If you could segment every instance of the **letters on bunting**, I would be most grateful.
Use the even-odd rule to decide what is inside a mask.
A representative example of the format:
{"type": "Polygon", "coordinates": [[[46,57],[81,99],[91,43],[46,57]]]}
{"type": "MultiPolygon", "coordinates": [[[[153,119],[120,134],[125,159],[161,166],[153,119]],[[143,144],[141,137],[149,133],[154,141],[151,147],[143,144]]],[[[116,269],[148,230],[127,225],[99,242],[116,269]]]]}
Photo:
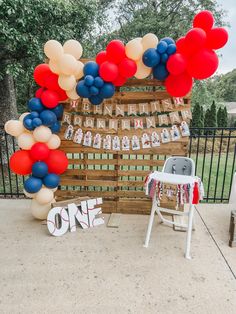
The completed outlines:
{"type": "Polygon", "coordinates": [[[67,125],[64,135],[64,139],[72,140],[76,143],[82,145],[99,149],[122,151],[145,149],[153,147],[157,147],[163,144],[173,141],[178,141],[181,137],[190,136],[188,124],[192,118],[192,114],[189,105],[184,103],[183,98],[176,98],[172,99],[168,99],[153,101],[149,103],[127,104],[123,104],[105,103],[97,106],[93,106],[86,100],[76,106],[76,112],[64,112],[62,123],[67,125]],[[111,134],[104,134],[104,132],[109,133],[111,134]]]}

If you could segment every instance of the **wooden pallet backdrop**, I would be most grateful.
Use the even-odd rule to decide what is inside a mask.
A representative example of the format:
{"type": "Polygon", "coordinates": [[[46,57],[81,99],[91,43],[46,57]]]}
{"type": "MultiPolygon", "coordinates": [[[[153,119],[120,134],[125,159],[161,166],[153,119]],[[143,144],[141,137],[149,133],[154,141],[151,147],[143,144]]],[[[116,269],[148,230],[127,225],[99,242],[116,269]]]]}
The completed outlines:
{"type": "MultiPolygon", "coordinates": [[[[64,139],[64,134],[66,126],[64,125],[60,135],[62,142],[60,149],[66,152],[69,159],[69,168],[61,177],[61,186],[56,195],[58,200],[60,200],[82,196],[101,197],[104,199],[103,212],[107,212],[136,213],[145,214],[150,212],[151,200],[145,196],[144,189],[144,180],[148,173],[154,170],[161,170],[165,160],[168,156],[175,155],[186,156],[188,148],[188,137],[182,137],[177,141],[163,144],[159,147],[147,149],[141,149],[137,151],[110,151],[83,146],[64,139]]],[[[142,103],[171,98],[169,94],[165,91],[162,82],[151,79],[138,80],[132,79],[126,83],[125,87],[118,89],[111,101],[120,104],[142,103]]],[[[112,130],[93,129],[91,133],[127,135],[142,133],[150,133],[154,129],[136,130],[112,130]]],[[[81,113],[79,105],[76,110],[69,104],[65,104],[66,111],[81,113]]],[[[185,108],[190,108],[190,97],[184,98],[185,108]]],[[[167,205],[172,208],[176,204],[165,199],[163,206],[167,205]]],[[[83,132],[89,130],[82,126],[83,132]]],[[[175,108],[171,111],[177,111],[181,108],[175,108]]],[[[88,115],[94,116],[92,113],[88,115]]]]}

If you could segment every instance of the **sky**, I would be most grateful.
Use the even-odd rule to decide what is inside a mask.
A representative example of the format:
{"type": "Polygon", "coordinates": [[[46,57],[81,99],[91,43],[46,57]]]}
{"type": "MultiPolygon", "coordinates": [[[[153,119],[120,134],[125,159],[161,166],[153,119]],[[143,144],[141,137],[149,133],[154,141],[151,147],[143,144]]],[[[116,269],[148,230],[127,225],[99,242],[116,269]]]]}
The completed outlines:
{"type": "Polygon", "coordinates": [[[228,10],[227,14],[226,19],[230,24],[230,28],[227,28],[229,34],[229,38],[228,42],[225,47],[224,47],[219,51],[222,55],[217,73],[226,73],[236,68],[236,0],[217,0],[217,3],[221,5],[223,9],[228,10]]]}

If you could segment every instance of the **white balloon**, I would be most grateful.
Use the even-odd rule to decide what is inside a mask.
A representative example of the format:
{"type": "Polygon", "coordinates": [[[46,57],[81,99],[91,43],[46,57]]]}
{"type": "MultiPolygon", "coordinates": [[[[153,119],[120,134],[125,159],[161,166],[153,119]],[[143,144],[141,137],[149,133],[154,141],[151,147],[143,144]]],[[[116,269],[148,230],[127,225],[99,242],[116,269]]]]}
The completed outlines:
{"type": "Polygon", "coordinates": [[[70,99],[75,100],[79,99],[80,97],[77,93],[75,89],[74,87],[74,89],[67,91],[66,92],[67,95],[70,99]]]}
{"type": "Polygon", "coordinates": [[[145,66],[143,62],[142,63],[142,59],[141,59],[136,63],[137,65],[137,70],[134,76],[138,79],[143,79],[147,77],[151,74],[152,70],[152,68],[145,66]]]}
{"type": "Polygon", "coordinates": [[[23,120],[25,117],[26,116],[29,114],[30,114],[30,112],[26,112],[22,114],[21,114],[19,118],[19,121],[23,122],[23,120]]]}
{"type": "Polygon", "coordinates": [[[62,46],[58,41],[54,40],[50,40],[46,42],[44,46],[44,52],[46,56],[50,59],[54,60],[58,60],[63,54],[64,53],[63,50],[62,46]]]}
{"type": "Polygon", "coordinates": [[[60,146],[61,142],[61,141],[58,135],[54,134],[53,133],[51,137],[47,143],[48,148],[51,149],[56,149],[60,146]]]}
{"type": "Polygon", "coordinates": [[[74,74],[74,73],[76,69],[77,63],[77,59],[76,61],[75,57],[70,54],[65,54],[59,59],[58,64],[60,69],[60,73],[62,73],[66,75],[70,75],[74,74]]]}
{"type": "Polygon", "coordinates": [[[125,50],[127,57],[135,61],[139,60],[142,56],[143,52],[143,47],[140,40],[138,39],[134,39],[130,41],[126,44],[125,50]]]}
{"type": "Polygon", "coordinates": [[[50,60],[49,63],[49,67],[52,72],[56,74],[59,74],[60,73],[60,69],[57,61],[50,60]]]}
{"type": "Polygon", "coordinates": [[[25,129],[24,128],[22,121],[16,120],[10,120],[6,122],[4,127],[6,132],[11,135],[15,137],[17,137],[23,133],[25,129]]]}
{"type": "Polygon", "coordinates": [[[52,190],[47,188],[41,188],[37,193],[35,197],[35,199],[39,204],[44,205],[49,203],[53,200],[54,196],[54,194],[52,190]]]}
{"type": "Polygon", "coordinates": [[[59,75],[58,82],[59,86],[64,90],[66,91],[68,90],[72,90],[76,85],[76,80],[74,76],[75,75],[59,75]]]}
{"type": "Polygon", "coordinates": [[[84,76],[84,75],[83,71],[84,65],[81,61],[77,61],[77,65],[74,73],[75,78],[78,80],[84,76]]]}
{"type": "Polygon", "coordinates": [[[23,188],[23,192],[25,195],[26,196],[30,198],[34,198],[36,194],[37,193],[29,193],[24,189],[23,188]]]}
{"type": "Polygon", "coordinates": [[[76,40],[71,39],[71,40],[66,41],[63,46],[64,52],[70,54],[76,58],[78,61],[82,55],[83,50],[81,44],[76,40]]]}
{"type": "Polygon", "coordinates": [[[20,148],[26,150],[30,150],[33,145],[35,142],[33,135],[31,133],[27,133],[25,132],[23,133],[17,138],[18,144],[20,148]]]}
{"type": "Polygon", "coordinates": [[[39,126],[41,127],[37,127],[33,132],[33,136],[36,142],[41,142],[45,143],[49,141],[52,135],[52,133],[50,129],[48,127],[44,126],[39,126]]]}
{"type": "Polygon", "coordinates": [[[143,49],[144,51],[150,48],[156,48],[156,47],[158,43],[158,38],[155,34],[151,33],[146,34],[144,37],[143,37],[141,42],[143,46],[143,49]]]}
{"type": "Polygon", "coordinates": [[[31,202],[31,207],[30,205],[31,212],[34,218],[41,220],[43,220],[47,219],[48,212],[50,211],[51,207],[51,202],[48,203],[43,205],[38,203],[34,198],[31,202]]]}

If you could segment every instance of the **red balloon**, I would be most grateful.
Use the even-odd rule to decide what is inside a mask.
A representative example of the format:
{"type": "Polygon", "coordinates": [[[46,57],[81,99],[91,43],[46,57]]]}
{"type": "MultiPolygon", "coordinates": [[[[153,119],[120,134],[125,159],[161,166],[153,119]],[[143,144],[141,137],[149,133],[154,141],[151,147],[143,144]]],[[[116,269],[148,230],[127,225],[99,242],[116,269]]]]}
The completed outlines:
{"type": "Polygon", "coordinates": [[[66,171],[66,170],[68,166],[68,161],[67,157],[63,151],[57,150],[51,150],[48,157],[45,161],[48,166],[48,169],[49,173],[54,173],[59,175],[66,171]]]}
{"type": "Polygon", "coordinates": [[[120,63],[123,58],[125,58],[125,46],[122,41],[118,40],[113,40],[107,45],[106,50],[107,54],[107,60],[108,60],[117,64],[120,63]]]}
{"type": "Polygon", "coordinates": [[[183,73],[177,76],[170,74],[165,81],[165,84],[167,92],[173,97],[184,97],[191,89],[193,84],[193,80],[191,76],[186,72],[183,73]]]}
{"type": "Polygon", "coordinates": [[[218,58],[215,52],[209,49],[205,48],[203,48],[198,52],[192,56],[192,57],[188,62],[187,70],[188,72],[193,78],[198,79],[205,79],[213,75],[216,70],[217,70],[219,62],[218,58]]]}
{"type": "Polygon", "coordinates": [[[34,162],[33,161],[30,157],[29,151],[23,150],[18,150],[20,151],[16,151],[10,158],[10,168],[15,174],[22,175],[27,175],[31,173],[32,171],[32,166],[34,162]]]}
{"type": "Polygon", "coordinates": [[[42,87],[45,87],[45,79],[52,73],[50,69],[48,64],[41,64],[37,66],[36,66],[33,74],[35,82],[42,87]]]}
{"type": "Polygon", "coordinates": [[[42,93],[41,98],[41,100],[43,104],[44,105],[48,108],[52,109],[53,108],[57,106],[58,104],[59,98],[57,92],[50,90],[46,90],[42,93]]]}
{"type": "Polygon", "coordinates": [[[119,74],[124,77],[129,78],[133,76],[136,73],[137,69],[137,63],[132,60],[128,58],[124,58],[120,63],[118,67],[119,69],[119,74]]]}
{"type": "Polygon", "coordinates": [[[176,42],[176,46],[177,52],[182,53],[184,53],[185,49],[185,37],[180,37],[176,42]]]}
{"type": "Polygon", "coordinates": [[[56,90],[56,92],[58,96],[58,100],[60,101],[64,101],[68,99],[68,97],[65,91],[60,88],[61,89],[56,90]]]}
{"type": "Polygon", "coordinates": [[[111,82],[116,86],[122,86],[126,83],[127,79],[126,77],[123,77],[119,75],[114,81],[111,82]]]}
{"type": "Polygon", "coordinates": [[[58,75],[54,73],[52,73],[46,77],[44,81],[45,83],[45,87],[50,90],[56,91],[61,88],[60,87],[58,83],[58,75]]]}
{"type": "Polygon", "coordinates": [[[117,78],[119,73],[118,71],[118,67],[115,63],[107,61],[105,61],[105,62],[101,64],[99,69],[99,73],[102,79],[108,82],[112,82],[113,81],[117,78]]]}
{"type": "Polygon", "coordinates": [[[96,57],[96,63],[100,65],[104,62],[107,61],[107,53],[106,51],[102,51],[98,53],[96,57]]]}
{"type": "Polygon", "coordinates": [[[179,53],[174,53],[176,54],[171,55],[168,60],[167,63],[167,69],[170,73],[174,75],[178,75],[182,73],[186,70],[187,64],[187,60],[185,56],[179,53]]]}
{"type": "Polygon", "coordinates": [[[35,97],[40,98],[42,94],[45,89],[42,87],[38,89],[37,90],[35,93],[35,97]]]}
{"type": "Polygon", "coordinates": [[[214,22],[214,18],[212,12],[208,11],[209,10],[205,10],[200,12],[196,15],[195,16],[193,20],[193,26],[194,28],[197,27],[202,29],[206,31],[207,33],[213,26],[214,22]]]}
{"type": "Polygon", "coordinates": [[[200,28],[194,28],[187,32],[187,33],[185,37],[185,41],[184,43],[185,47],[184,49],[191,54],[192,54],[199,50],[205,45],[206,41],[206,34],[204,30],[200,28]]]}
{"type": "Polygon", "coordinates": [[[224,28],[218,27],[219,28],[214,28],[209,31],[207,35],[207,37],[206,46],[211,49],[219,49],[223,47],[227,42],[228,40],[228,33],[224,28]]]}
{"type": "Polygon", "coordinates": [[[42,143],[38,142],[33,145],[30,150],[30,156],[32,160],[37,161],[41,161],[46,159],[47,158],[48,158],[50,150],[49,150],[48,146],[44,143],[42,143]]]}

